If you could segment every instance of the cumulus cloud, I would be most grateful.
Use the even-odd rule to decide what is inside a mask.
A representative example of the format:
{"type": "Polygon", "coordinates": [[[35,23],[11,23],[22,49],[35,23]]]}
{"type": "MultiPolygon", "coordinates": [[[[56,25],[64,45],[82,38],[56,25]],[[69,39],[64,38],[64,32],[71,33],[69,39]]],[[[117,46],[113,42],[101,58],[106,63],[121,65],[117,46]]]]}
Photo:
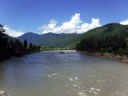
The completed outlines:
{"type": "Polygon", "coordinates": [[[50,32],[55,29],[56,25],[57,25],[57,21],[53,19],[49,22],[49,24],[48,25],[44,25],[41,27],[37,29],[42,30],[42,28],[44,33],[50,32]]]}
{"type": "Polygon", "coordinates": [[[121,21],[120,24],[124,25],[128,25],[128,18],[127,20],[121,21]]]}
{"type": "Polygon", "coordinates": [[[24,34],[25,33],[21,31],[17,31],[13,29],[12,30],[9,26],[5,25],[7,26],[4,26],[4,29],[7,31],[5,33],[10,36],[15,37],[16,37],[20,36],[24,34]]]}
{"type": "Polygon", "coordinates": [[[91,29],[101,26],[100,21],[98,18],[92,18],[92,19],[91,23],[87,23],[82,21],[80,17],[80,13],[75,13],[75,15],[73,15],[69,21],[63,23],[59,26],[57,26],[57,21],[55,20],[51,20],[49,23],[49,24],[41,26],[39,29],[43,34],[51,32],[56,33],[83,33],[91,29]]]}
{"type": "Polygon", "coordinates": [[[77,33],[80,33],[87,32],[87,31],[97,27],[100,27],[101,26],[100,21],[98,18],[92,18],[92,19],[91,23],[85,23],[81,24],[79,30],[77,30],[77,33]]]}

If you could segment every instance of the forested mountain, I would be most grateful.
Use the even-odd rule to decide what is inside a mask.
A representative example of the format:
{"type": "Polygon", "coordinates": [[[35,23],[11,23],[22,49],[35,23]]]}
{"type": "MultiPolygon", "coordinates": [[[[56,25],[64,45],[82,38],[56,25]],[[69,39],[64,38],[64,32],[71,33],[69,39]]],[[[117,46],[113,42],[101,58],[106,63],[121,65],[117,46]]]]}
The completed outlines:
{"type": "Polygon", "coordinates": [[[22,41],[26,40],[30,43],[32,43],[38,45],[48,46],[57,47],[67,47],[71,45],[75,42],[75,40],[81,36],[80,34],[63,34],[65,33],[59,34],[51,33],[43,34],[41,35],[30,32],[24,34],[21,36],[17,38],[22,41]]]}
{"type": "Polygon", "coordinates": [[[18,39],[23,42],[25,41],[23,40],[27,40],[30,44],[31,43],[38,45],[39,43],[38,39],[41,38],[41,35],[31,32],[28,32],[22,35],[17,38],[18,39]],[[37,41],[38,41],[38,42],[37,43],[37,41]]]}
{"type": "Polygon", "coordinates": [[[116,54],[122,54],[120,55],[127,54],[128,56],[128,25],[122,25],[115,23],[110,23],[112,24],[108,24],[98,28],[93,29],[83,34],[84,38],[77,44],[76,49],[79,50],[83,51],[96,52],[112,52],[116,54]]]}
{"type": "Polygon", "coordinates": [[[17,38],[23,42],[25,40],[26,40],[30,43],[32,43],[38,45],[48,46],[57,47],[72,47],[76,46],[77,51],[78,50],[91,51],[113,51],[117,52],[118,48],[119,49],[121,50],[126,48],[128,40],[128,25],[121,25],[117,23],[112,23],[96,28],[82,34],[63,34],[65,33],[59,34],[51,33],[43,34],[41,35],[30,32],[26,33],[19,37],[17,38]],[[76,45],[77,43],[77,47],[76,45]]]}

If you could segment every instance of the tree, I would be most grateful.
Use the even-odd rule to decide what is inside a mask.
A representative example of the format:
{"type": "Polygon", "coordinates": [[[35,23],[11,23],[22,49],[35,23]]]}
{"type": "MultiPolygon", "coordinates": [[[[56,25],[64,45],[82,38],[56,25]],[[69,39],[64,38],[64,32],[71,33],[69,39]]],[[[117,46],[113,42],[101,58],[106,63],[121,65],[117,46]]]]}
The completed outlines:
{"type": "Polygon", "coordinates": [[[0,26],[0,34],[5,32],[5,29],[2,27],[4,27],[1,23],[0,26]]]}
{"type": "Polygon", "coordinates": [[[7,36],[5,35],[5,31],[4,26],[0,24],[0,61],[10,57],[9,49],[9,45],[7,36]]]}
{"type": "Polygon", "coordinates": [[[3,28],[4,26],[0,24],[0,45],[2,48],[5,44],[4,43],[8,41],[6,39],[8,38],[5,38],[5,34],[3,33],[5,33],[5,29],[3,28]]]}
{"type": "Polygon", "coordinates": [[[14,45],[14,52],[15,56],[21,56],[25,54],[25,50],[23,44],[17,39],[16,38],[14,45]]]}
{"type": "Polygon", "coordinates": [[[26,50],[28,45],[27,40],[26,39],[25,41],[24,39],[24,46],[26,50]]]}

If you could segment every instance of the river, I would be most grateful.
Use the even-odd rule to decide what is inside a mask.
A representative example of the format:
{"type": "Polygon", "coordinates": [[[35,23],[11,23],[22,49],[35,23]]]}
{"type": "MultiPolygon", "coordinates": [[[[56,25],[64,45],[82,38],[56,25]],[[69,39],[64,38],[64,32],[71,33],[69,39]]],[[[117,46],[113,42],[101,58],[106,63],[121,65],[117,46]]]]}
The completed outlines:
{"type": "Polygon", "coordinates": [[[128,66],[127,64],[112,60],[104,58],[97,57],[84,55],[79,53],[75,51],[65,51],[65,54],[62,54],[58,51],[47,51],[43,52],[35,53],[19,58],[13,58],[4,62],[0,63],[0,90],[5,90],[11,96],[128,96],[128,66]]]}

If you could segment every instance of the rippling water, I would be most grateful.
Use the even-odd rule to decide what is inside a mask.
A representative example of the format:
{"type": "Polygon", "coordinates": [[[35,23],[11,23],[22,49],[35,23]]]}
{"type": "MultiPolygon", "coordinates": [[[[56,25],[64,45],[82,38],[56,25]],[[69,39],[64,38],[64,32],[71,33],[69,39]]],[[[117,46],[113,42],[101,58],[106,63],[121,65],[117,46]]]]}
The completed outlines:
{"type": "Polygon", "coordinates": [[[12,96],[128,96],[128,65],[120,62],[108,59],[95,57],[91,56],[87,56],[74,51],[65,51],[65,54],[60,54],[60,52],[58,51],[50,51],[48,52],[42,52],[36,53],[22,57],[23,58],[12,58],[12,59],[2,63],[0,63],[0,89],[4,90],[12,96]]]}

